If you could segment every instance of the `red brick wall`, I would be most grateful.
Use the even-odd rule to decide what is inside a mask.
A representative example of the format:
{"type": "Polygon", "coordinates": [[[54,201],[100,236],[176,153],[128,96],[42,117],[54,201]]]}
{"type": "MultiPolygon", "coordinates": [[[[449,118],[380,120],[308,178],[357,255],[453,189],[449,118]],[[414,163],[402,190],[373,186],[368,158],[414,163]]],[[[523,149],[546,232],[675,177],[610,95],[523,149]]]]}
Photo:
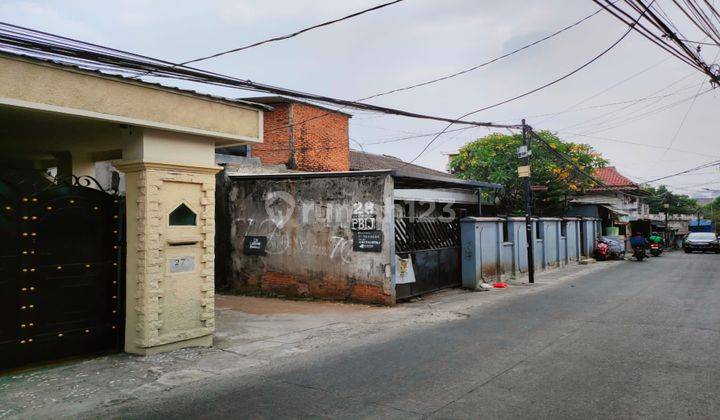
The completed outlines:
{"type": "Polygon", "coordinates": [[[252,144],[252,155],[261,159],[262,165],[287,164],[290,158],[289,139],[290,128],[286,127],[289,123],[289,104],[285,103],[272,104],[274,111],[265,111],[263,126],[264,133],[263,144],[252,144]]]}
{"type": "MultiPolygon", "coordinates": [[[[395,305],[395,299],[393,295],[383,290],[383,286],[368,284],[353,284],[346,279],[335,279],[326,277],[322,279],[307,279],[291,274],[272,271],[266,271],[262,276],[260,288],[263,292],[279,296],[309,297],[332,300],[345,300],[365,303],[385,305],[395,305]]],[[[242,285],[234,290],[252,292],[258,290],[258,286],[242,285]]]]}
{"type": "Polygon", "coordinates": [[[304,104],[294,103],[293,108],[294,133],[297,169],[307,171],[349,171],[349,147],[348,116],[304,104]],[[301,121],[307,121],[302,124],[297,124],[301,121]]]}
{"type": "Polygon", "coordinates": [[[295,169],[303,171],[349,171],[349,147],[348,116],[302,103],[278,103],[271,105],[276,109],[264,112],[264,139],[263,144],[253,145],[253,156],[259,157],[263,164],[288,164],[291,158],[290,141],[290,135],[292,130],[294,149],[295,169]],[[293,128],[282,128],[292,121],[293,128]]]}

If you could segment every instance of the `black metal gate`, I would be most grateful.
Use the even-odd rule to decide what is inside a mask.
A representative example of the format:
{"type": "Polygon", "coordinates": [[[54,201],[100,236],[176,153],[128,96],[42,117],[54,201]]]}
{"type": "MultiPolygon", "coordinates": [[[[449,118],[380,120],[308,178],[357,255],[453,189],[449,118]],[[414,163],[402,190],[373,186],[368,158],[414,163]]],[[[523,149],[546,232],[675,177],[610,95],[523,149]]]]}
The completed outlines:
{"type": "Polygon", "coordinates": [[[29,363],[108,350],[121,350],[124,316],[123,282],[121,278],[122,232],[121,201],[119,197],[89,186],[93,179],[84,177],[65,182],[49,179],[35,172],[0,172],[0,369],[19,366],[29,363]]]}
{"type": "Polygon", "coordinates": [[[460,238],[459,223],[457,219],[437,218],[395,218],[395,242],[396,254],[403,258],[409,256],[412,260],[415,279],[414,283],[396,284],[396,299],[402,299],[412,297],[444,288],[457,286],[461,285],[460,252],[460,238]]]}

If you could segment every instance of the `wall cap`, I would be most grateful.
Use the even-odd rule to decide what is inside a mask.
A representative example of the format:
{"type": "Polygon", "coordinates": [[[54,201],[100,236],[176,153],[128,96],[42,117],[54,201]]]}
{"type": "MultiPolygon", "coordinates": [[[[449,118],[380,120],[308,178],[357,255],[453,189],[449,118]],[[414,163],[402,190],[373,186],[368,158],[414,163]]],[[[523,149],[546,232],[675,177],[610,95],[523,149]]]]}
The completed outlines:
{"type": "Polygon", "coordinates": [[[112,166],[125,173],[134,172],[138,172],[144,170],[158,170],[175,171],[195,173],[201,173],[214,174],[223,169],[221,166],[211,166],[191,165],[169,162],[158,162],[136,161],[121,161],[112,166]]]}
{"type": "Polygon", "coordinates": [[[476,217],[472,216],[470,217],[465,217],[459,220],[462,223],[485,222],[502,221],[506,220],[504,218],[496,217],[476,217]]]}

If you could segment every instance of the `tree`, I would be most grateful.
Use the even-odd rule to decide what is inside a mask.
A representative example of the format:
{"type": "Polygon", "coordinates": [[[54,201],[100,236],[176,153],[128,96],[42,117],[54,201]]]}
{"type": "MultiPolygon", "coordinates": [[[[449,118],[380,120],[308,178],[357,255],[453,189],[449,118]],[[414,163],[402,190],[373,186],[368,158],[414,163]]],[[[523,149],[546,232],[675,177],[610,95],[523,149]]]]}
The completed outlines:
{"type": "MultiPolygon", "coordinates": [[[[523,198],[522,181],[517,174],[517,168],[521,163],[517,156],[517,148],[522,145],[522,137],[518,135],[509,135],[494,133],[464,145],[457,155],[453,156],[449,165],[452,173],[461,178],[493,182],[501,184],[504,188],[500,195],[499,211],[508,214],[522,214],[523,198]]],[[[531,181],[534,186],[541,186],[547,190],[535,192],[535,213],[539,215],[558,215],[565,212],[570,197],[593,186],[593,182],[580,174],[568,163],[560,160],[543,145],[534,140],[531,144],[532,155],[531,160],[532,173],[531,181]]],[[[548,131],[542,131],[537,134],[552,147],[567,157],[585,172],[591,173],[597,168],[604,166],[607,162],[588,145],[562,141],[555,135],[548,131]]]]}
{"type": "Polygon", "coordinates": [[[699,207],[697,201],[686,195],[682,195],[674,194],[663,185],[657,188],[650,186],[645,186],[644,189],[652,195],[645,199],[652,213],[665,213],[666,211],[663,205],[666,203],[670,205],[666,213],[675,214],[694,214],[699,207]]]}

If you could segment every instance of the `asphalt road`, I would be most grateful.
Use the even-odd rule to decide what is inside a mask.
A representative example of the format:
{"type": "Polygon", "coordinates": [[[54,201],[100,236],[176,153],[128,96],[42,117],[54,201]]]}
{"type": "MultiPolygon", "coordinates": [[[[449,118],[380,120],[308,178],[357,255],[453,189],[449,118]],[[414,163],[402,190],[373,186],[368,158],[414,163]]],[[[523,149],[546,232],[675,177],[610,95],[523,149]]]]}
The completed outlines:
{"type": "Polygon", "coordinates": [[[405,334],[349,352],[246,383],[227,378],[114,409],[109,415],[125,417],[292,418],[322,417],[369,418],[625,418],[632,417],[673,418],[679,417],[720,418],[720,255],[675,252],[640,263],[627,261],[594,275],[588,275],[552,288],[470,313],[468,318],[405,334]]]}

